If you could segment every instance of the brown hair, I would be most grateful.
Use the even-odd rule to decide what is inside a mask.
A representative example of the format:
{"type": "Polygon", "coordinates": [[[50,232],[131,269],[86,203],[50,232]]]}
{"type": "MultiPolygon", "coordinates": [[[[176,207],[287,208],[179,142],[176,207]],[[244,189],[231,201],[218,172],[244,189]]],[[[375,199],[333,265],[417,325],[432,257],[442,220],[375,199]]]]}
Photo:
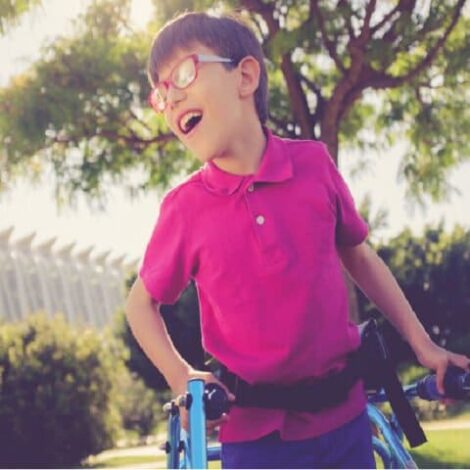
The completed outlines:
{"type": "MultiPolygon", "coordinates": [[[[197,42],[210,48],[223,57],[231,58],[236,65],[245,57],[249,55],[254,57],[259,63],[261,72],[259,85],[254,97],[256,110],[261,123],[265,123],[268,117],[267,88],[267,74],[264,62],[264,55],[260,44],[252,30],[236,16],[225,16],[217,17],[198,12],[188,12],[180,15],[167,23],[159,32],[153,41],[148,66],[148,75],[150,83],[154,85],[158,80],[158,67],[168,60],[177,49],[189,47],[192,43],[197,42]]],[[[227,67],[234,67],[231,63],[227,67]]]]}

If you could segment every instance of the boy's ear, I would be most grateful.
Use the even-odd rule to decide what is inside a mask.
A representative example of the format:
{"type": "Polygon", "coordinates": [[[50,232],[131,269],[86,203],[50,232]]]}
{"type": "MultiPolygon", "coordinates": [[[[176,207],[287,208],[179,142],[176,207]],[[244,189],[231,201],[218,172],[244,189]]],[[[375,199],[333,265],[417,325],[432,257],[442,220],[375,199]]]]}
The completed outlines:
{"type": "Polygon", "coordinates": [[[260,66],[257,60],[252,56],[246,56],[239,62],[240,76],[239,93],[242,98],[254,94],[258,87],[260,78],[260,66]]]}

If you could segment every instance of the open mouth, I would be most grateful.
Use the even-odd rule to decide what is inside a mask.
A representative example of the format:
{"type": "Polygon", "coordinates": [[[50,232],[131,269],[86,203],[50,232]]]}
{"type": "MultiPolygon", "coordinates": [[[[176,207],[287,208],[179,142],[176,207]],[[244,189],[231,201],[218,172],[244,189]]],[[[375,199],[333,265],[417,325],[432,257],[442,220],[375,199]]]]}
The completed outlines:
{"type": "Polygon", "coordinates": [[[198,111],[190,111],[185,114],[179,119],[178,126],[181,132],[186,135],[194,129],[199,123],[202,119],[202,112],[198,111]]]}

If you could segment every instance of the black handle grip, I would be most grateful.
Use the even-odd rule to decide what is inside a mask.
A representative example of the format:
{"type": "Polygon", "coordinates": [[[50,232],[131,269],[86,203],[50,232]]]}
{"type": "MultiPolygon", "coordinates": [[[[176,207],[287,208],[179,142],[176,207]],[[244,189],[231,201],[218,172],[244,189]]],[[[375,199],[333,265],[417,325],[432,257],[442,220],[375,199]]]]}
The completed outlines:
{"type": "Polygon", "coordinates": [[[444,398],[448,398],[460,400],[470,400],[470,372],[467,372],[463,369],[453,366],[448,366],[444,379],[444,383],[445,395],[438,393],[435,374],[429,375],[420,380],[417,385],[417,393],[419,397],[428,400],[438,400],[444,398]]]}
{"type": "Polygon", "coordinates": [[[224,412],[225,414],[229,409],[229,402],[228,397],[224,389],[220,385],[213,383],[209,383],[205,385],[204,396],[205,413],[208,420],[214,420],[220,418],[224,412]]]}

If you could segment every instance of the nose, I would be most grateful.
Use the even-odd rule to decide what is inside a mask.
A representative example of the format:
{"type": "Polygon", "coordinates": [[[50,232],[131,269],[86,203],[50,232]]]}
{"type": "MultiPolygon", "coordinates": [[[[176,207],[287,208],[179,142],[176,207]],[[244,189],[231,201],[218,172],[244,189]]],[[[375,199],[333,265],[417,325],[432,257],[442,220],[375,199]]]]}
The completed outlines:
{"type": "Polygon", "coordinates": [[[181,89],[176,88],[170,84],[167,90],[166,100],[167,102],[167,106],[173,109],[177,103],[183,100],[185,96],[184,90],[179,90],[181,89]]]}

